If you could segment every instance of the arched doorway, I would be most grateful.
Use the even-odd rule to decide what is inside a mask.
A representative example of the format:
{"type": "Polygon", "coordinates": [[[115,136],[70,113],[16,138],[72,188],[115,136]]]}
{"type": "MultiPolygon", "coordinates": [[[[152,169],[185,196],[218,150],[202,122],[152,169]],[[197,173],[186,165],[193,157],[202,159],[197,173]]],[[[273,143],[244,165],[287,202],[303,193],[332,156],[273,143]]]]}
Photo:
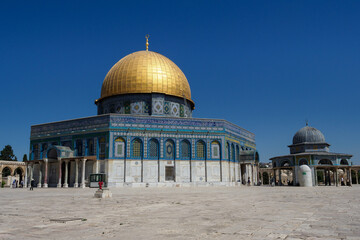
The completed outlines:
{"type": "Polygon", "coordinates": [[[11,169],[9,167],[5,167],[2,171],[2,177],[6,177],[11,176],[11,169]]]}
{"type": "Polygon", "coordinates": [[[269,174],[267,172],[263,172],[262,176],[263,182],[264,186],[265,185],[269,184],[269,174]]]}
{"type": "Polygon", "coordinates": [[[19,168],[16,168],[14,172],[14,176],[18,175],[19,177],[19,182],[20,184],[22,180],[23,182],[23,172],[22,168],[18,167],[19,168]]]}
{"type": "Polygon", "coordinates": [[[58,183],[59,177],[59,163],[57,150],[56,148],[52,148],[48,151],[47,155],[48,161],[48,186],[51,187],[56,187],[58,183]]]}

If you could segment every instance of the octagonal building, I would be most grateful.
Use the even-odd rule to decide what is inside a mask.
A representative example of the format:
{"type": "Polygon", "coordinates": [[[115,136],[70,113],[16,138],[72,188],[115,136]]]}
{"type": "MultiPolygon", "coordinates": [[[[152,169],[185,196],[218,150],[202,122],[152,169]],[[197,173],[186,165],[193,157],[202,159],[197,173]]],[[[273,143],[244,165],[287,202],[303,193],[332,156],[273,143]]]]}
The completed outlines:
{"type": "Polygon", "coordinates": [[[148,50],[148,42],[145,51],[140,51],[127,55],[115,64],[106,75],[102,85],[100,98],[94,101],[98,108],[96,116],[35,125],[31,127],[30,148],[30,159],[27,163],[27,180],[34,178],[39,187],[85,187],[89,185],[89,174],[94,173],[106,173],[108,186],[170,186],[193,185],[235,185],[250,180],[252,184],[257,182],[258,154],[257,154],[254,134],[225,120],[218,119],[192,118],[192,112],[195,108],[195,104],[191,97],[190,85],[185,75],[178,66],[165,56],[148,50]]]}

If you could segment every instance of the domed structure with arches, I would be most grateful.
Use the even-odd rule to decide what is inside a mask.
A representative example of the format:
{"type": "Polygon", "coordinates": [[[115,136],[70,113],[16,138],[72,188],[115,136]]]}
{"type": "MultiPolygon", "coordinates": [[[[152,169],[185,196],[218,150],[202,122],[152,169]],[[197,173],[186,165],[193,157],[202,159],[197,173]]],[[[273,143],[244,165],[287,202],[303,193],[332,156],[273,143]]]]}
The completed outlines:
{"type": "Polygon", "coordinates": [[[271,158],[275,179],[279,185],[298,185],[299,181],[298,170],[300,165],[307,165],[310,167],[312,174],[312,179],[313,185],[338,185],[340,181],[339,174],[339,169],[347,173],[346,176],[351,184],[351,160],[352,155],[340,153],[333,153],[329,151],[330,144],[327,143],[324,136],[321,131],[313,127],[309,127],[307,123],[306,126],[297,131],[293,137],[292,145],[289,145],[290,151],[289,155],[275,157],[271,158]],[[284,182],[281,176],[283,171],[291,171],[293,178],[287,182],[284,182]]]}
{"type": "Polygon", "coordinates": [[[192,113],[195,108],[189,83],[185,75],[177,65],[165,56],[148,50],[148,40],[146,40],[146,50],[132,53],[124,57],[113,66],[106,75],[102,85],[100,96],[95,102],[97,106],[97,116],[37,125],[31,127],[30,148],[30,159],[27,163],[28,167],[28,179],[34,178],[39,187],[84,187],[89,185],[89,174],[94,173],[105,173],[108,186],[170,186],[202,184],[219,185],[236,185],[249,179],[252,184],[257,182],[257,173],[258,161],[254,134],[225,120],[197,118],[192,118],[192,113]]]}

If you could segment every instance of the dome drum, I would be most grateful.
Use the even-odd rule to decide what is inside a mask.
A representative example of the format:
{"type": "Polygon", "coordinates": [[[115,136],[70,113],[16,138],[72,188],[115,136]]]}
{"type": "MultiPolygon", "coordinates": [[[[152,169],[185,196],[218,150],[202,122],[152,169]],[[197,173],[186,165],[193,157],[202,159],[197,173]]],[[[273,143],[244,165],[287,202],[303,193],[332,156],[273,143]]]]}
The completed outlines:
{"type": "Polygon", "coordinates": [[[164,94],[149,94],[143,93],[145,94],[126,94],[109,97],[96,102],[98,109],[98,115],[111,113],[126,114],[159,116],[176,117],[186,117],[184,118],[192,117],[192,107],[191,102],[185,99],[173,96],[169,96],[164,94]]]}

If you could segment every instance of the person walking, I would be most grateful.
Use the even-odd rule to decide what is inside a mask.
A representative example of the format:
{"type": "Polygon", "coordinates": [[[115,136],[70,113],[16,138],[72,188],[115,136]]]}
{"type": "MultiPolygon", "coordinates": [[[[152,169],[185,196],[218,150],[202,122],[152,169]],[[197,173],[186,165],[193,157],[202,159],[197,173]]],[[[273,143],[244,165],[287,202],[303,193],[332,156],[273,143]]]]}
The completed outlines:
{"type": "Polygon", "coordinates": [[[33,190],[33,188],[35,184],[35,181],[32,177],[30,184],[30,190],[34,191],[33,190]]]}

